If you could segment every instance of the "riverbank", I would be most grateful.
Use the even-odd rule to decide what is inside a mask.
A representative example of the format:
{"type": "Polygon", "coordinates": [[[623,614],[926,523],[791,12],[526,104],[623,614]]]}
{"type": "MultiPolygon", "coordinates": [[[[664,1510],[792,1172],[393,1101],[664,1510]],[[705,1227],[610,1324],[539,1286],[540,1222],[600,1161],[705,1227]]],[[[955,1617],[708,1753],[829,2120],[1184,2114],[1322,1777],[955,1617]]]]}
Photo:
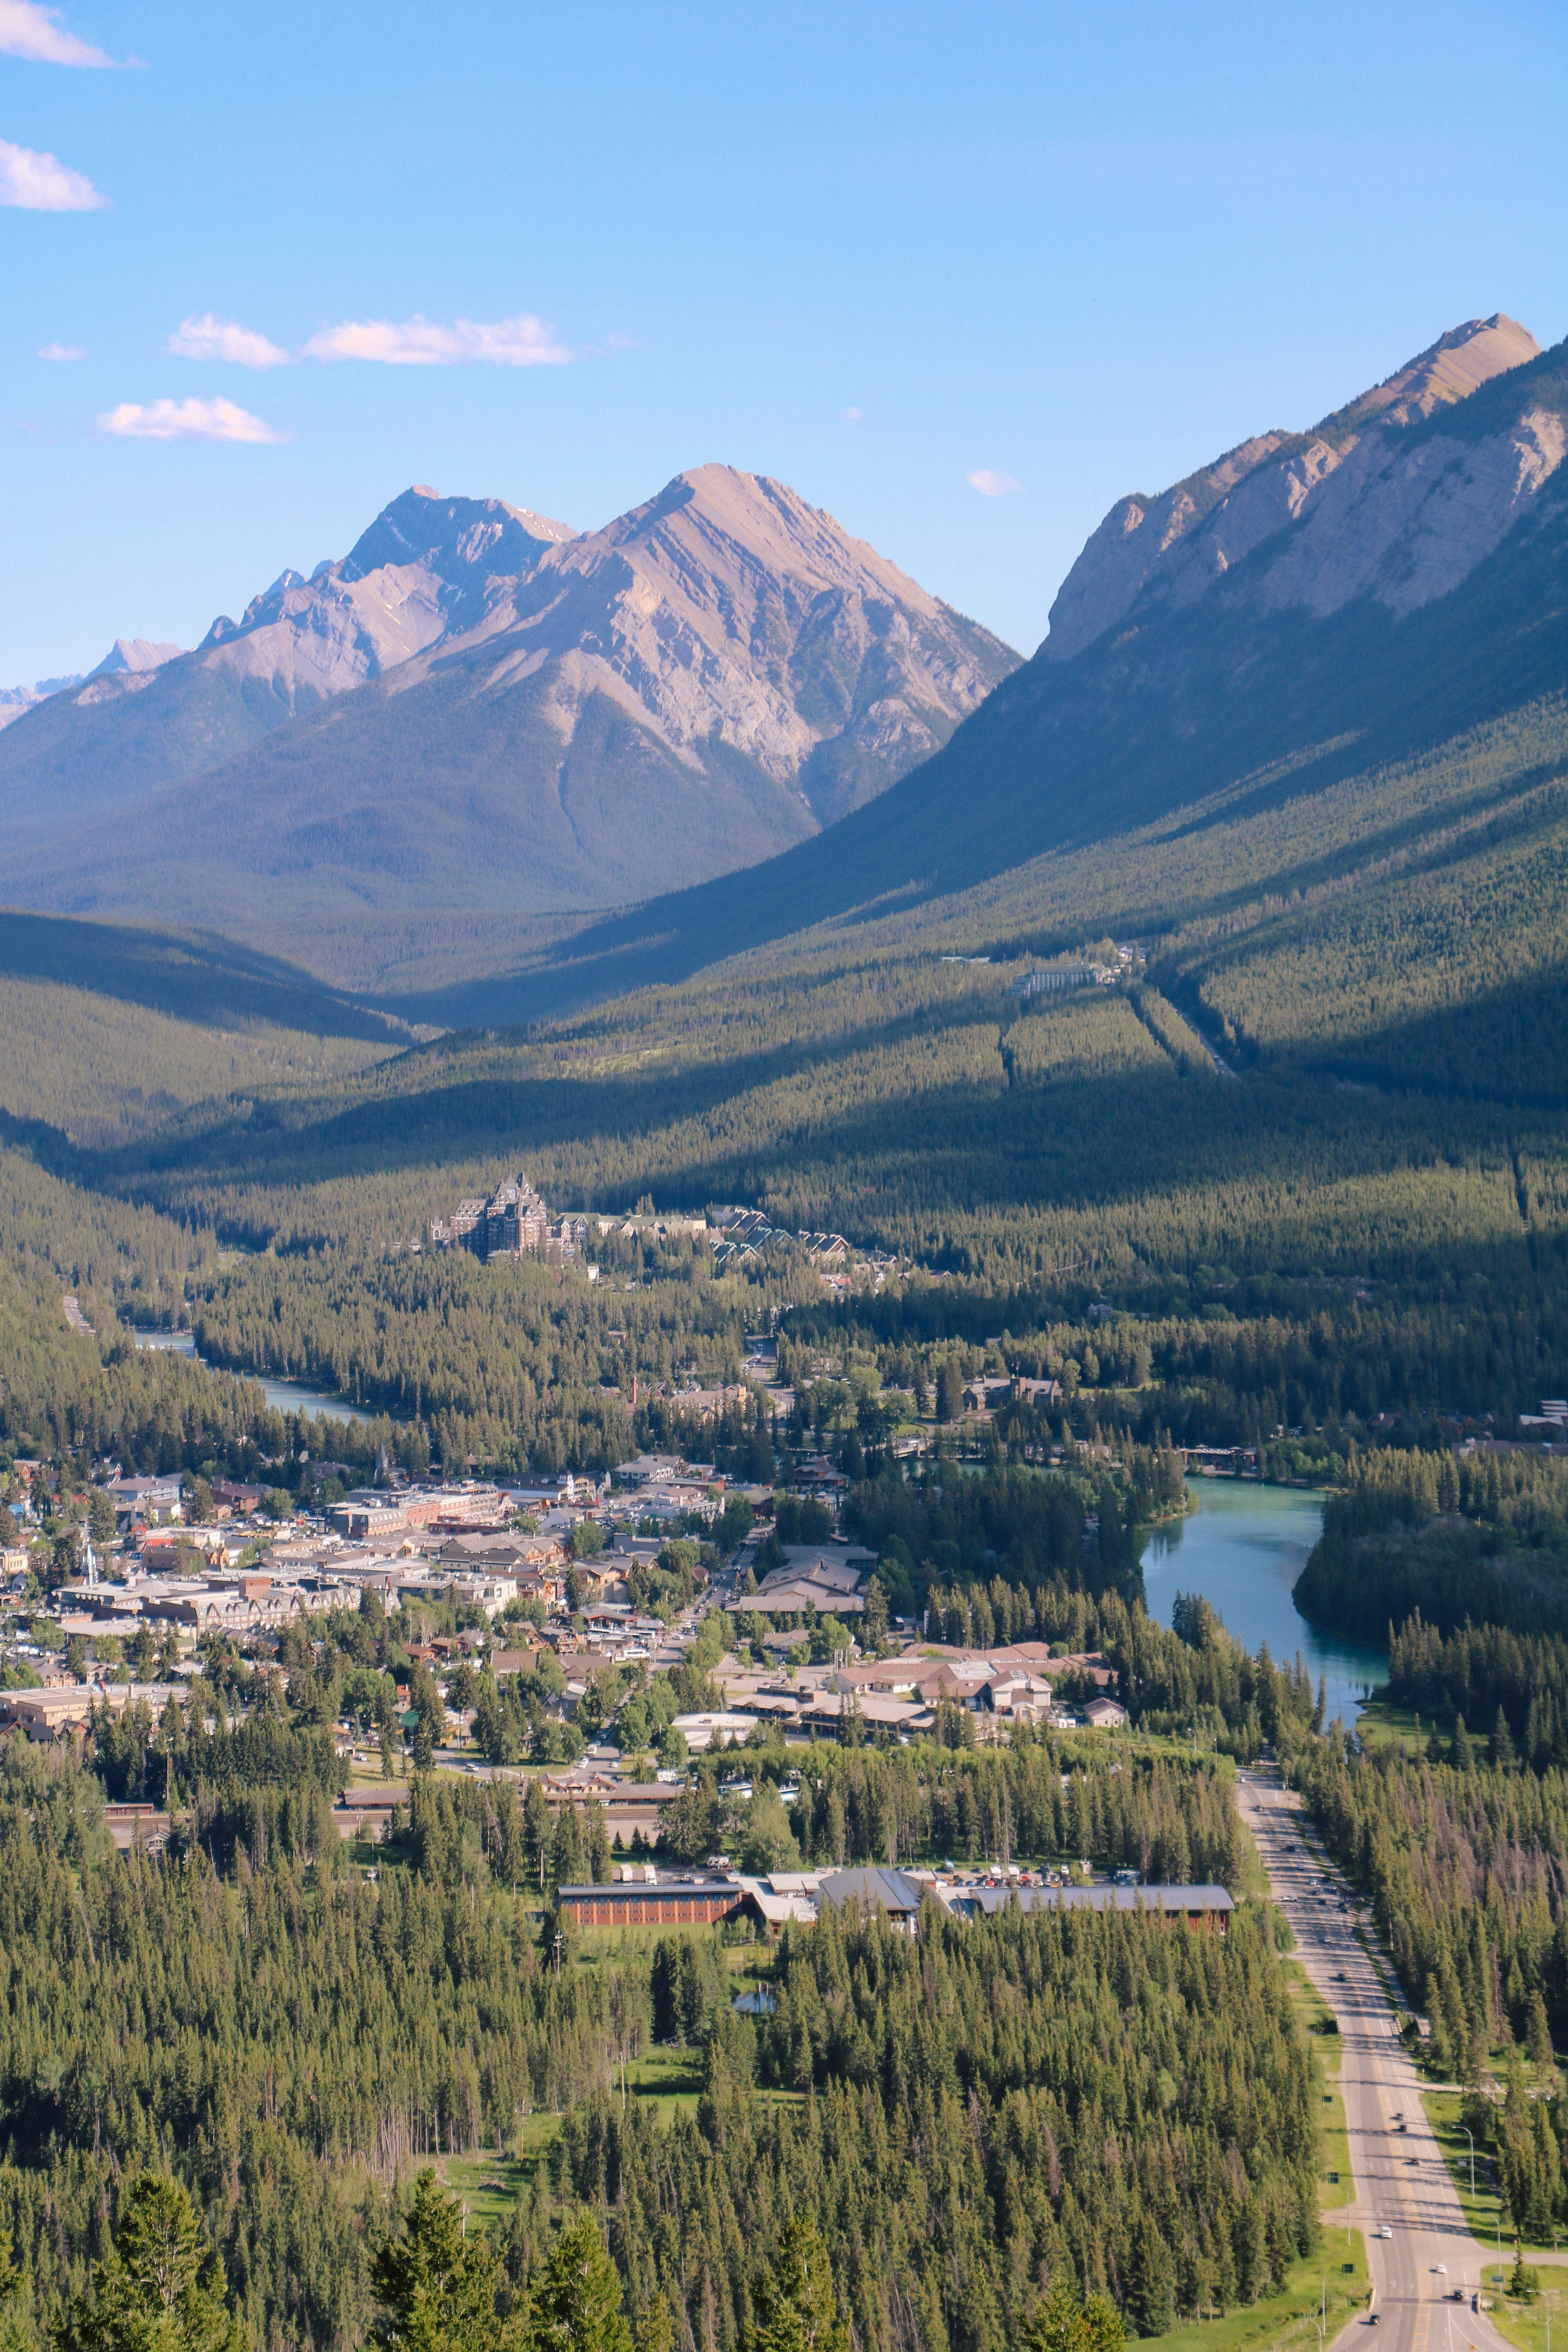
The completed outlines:
{"type": "Polygon", "coordinates": [[[1188,1482],[1189,1515],[1152,1523],[1142,1532],[1141,1555],[1147,1607],[1159,1622],[1170,1625],[1177,1592],[1205,1598],[1237,1640],[1254,1654],[1265,1644],[1275,1661],[1287,1664],[1300,1654],[1314,1682],[1325,1685],[1325,1721],[1354,1722],[1386,1674],[1386,1656],[1381,1647],[1337,1636],[1314,1626],[1296,1607],[1291,1591],[1321,1530],[1326,1498],[1321,1490],[1284,1487],[1255,1480],[1197,1476],[1188,1482]]]}
{"type": "Polygon", "coordinates": [[[214,1366],[196,1353],[194,1333],[132,1328],[132,1335],[138,1349],[165,1349],[183,1354],[210,1371],[228,1371],[233,1376],[252,1381],[261,1387],[267,1405],[277,1411],[311,1418],[337,1419],[370,1427],[377,1417],[352,1402],[308,1388],[302,1384],[227,1366],[214,1366]]]}

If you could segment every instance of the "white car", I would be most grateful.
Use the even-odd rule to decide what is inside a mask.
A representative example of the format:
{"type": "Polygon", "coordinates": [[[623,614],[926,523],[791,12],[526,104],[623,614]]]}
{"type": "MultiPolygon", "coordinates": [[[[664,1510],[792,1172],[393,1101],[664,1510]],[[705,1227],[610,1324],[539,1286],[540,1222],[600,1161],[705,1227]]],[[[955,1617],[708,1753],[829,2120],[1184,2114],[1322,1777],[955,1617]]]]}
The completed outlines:
{"type": "Polygon", "coordinates": [[[1440,2263],[1433,2266],[1433,2275],[1447,2276],[1447,2264],[1440,2263]]]}
{"type": "Polygon", "coordinates": [[[1380,2226],[1376,2232],[1379,2239],[1384,2240],[1392,2240],[1394,2233],[1391,2226],[1385,2223],[1380,2226]]]}

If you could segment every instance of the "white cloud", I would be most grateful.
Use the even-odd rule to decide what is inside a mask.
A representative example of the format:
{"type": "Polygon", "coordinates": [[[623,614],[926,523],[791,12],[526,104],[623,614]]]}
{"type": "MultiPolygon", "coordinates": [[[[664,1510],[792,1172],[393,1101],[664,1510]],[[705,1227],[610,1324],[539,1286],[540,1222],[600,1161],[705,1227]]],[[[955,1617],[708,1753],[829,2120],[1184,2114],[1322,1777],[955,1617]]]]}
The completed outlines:
{"type": "Polygon", "coordinates": [[[1022,483],[1007,473],[986,468],[972,471],[966,478],[969,485],[985,497],[992,498],[1022,491],[1022,483]]]}
{"type": "Polygon", "coordinates": [[[80,361],[85,359],[87,355],[85,348],[79,346],[65,346],[54,341],[40,349],[37,355],[42,360],[58,362],[80,361]]]}
{"type": "Polygon", "coordinates": [[[846,421],[857,422],[862,421],[863,412],[858,406],[851,405],[841,414],[846,421]]]}
{"type": "Polygon", "coordinates": [[[30,60],[77,68],[112,68],[114,61],[101,51],[66,31],[58,22],[58,11],[37,4],[37,0],[0,0],[0,52],[30,60]]]}
{"type": "Polygon", "coordinates": [[[200,360],[216,360],[258,371],[290,362],[290,355],[260,333],[231,321],[221,320],[211,314],[186,318],[170,337],[165,349],[172,354],[200,360]]]}
{"type": "Polygon", "coordinates": [[[489,324],[460,320],[452,326],[430,323],[418,316],[401,325],[383,320],[352,321],[321,330],[303,346],[304,355],[325,362],[353,360],[406,365],[450,365],[476,362],[517,366],[565,364],[574,355],[555,340],[553,328],[534,315],[525,314],[489,324]]]}
{"type": "Polygon", "coordinates": [[[259,418],[221,397],[209,402],[190,398],[179,403],[164,398],[146,405],[124,402],[98,419],[100,429],[115,437],[265,444],[278,443],[289,437],[274,431],[259,418]]]}
{"type": "Polygon", "coordinates": [[[54,155],[20,147],[0,139],[0,206],[54,212],[103,209],[108,202],[85,176],[61,164],[54,155]]]}

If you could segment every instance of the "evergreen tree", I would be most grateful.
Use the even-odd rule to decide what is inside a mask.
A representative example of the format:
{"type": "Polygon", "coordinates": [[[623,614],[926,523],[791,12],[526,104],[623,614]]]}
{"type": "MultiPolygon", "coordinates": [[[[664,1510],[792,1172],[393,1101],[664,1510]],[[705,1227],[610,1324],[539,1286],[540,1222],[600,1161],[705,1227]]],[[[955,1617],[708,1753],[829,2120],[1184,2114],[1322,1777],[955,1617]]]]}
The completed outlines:
{"type": "Polygon", "coordinates": [[[1527,2046],[1531,2061],[1544,2076],[1551,2076],[1554,2063],[1553,2046],[1545,2002],[1538,1988],[1530,1998],[1527,2031],[1527,2046]]]}
{"type": "Polygon", "coordinates": [[[567,2221],[555,2243],[542,2278],[534,2283],[531,2352],[633,2352],[632,2336],[622,2315],[620,2281],[595,2216],[583,2209],[567,2221]]]}
{"type": "Polygon", "coordinates": [[[776,2263],[756,2273],[752,2285],[753,2315],[744,2339],[745,2352],[850,2352],[851,2336],[847,2324],[839,2315],[828,2258],[815,2221],[808,2213],[794,2218],[785,2230],[776,2263]]]}
{"type": "Polygon", "coordinates": [[[224,2307],[222,2270],[215,2255],[205,2255],[200,2227],[186,2191],[173,2179],[144,2171],[132,2182],[115,2231],[110,2258],[93,2264],[89,2294],[68,2305],[52,2331],[56,2352],[244,2352],[246,2336],[224,2307]]]}
{"type": "Polygon", "coordinates": [[[1138,2223],[1132,2236],[1123,2296],[1126,2313],[1141,2337],[1166,2335],[1173,2324],[1174,2316],[1171,2265],[1153,2222],[1145,2215],[1138,2223]]]}
{"type": "Polygon", "coordinates": [[[432,2169],[420,2172],[401,2232],[380,2248],[372,2266],[373,2285],[384,2310],[373,2334],[385,2352],[521,2352],[527,2342],[527,2307],[515,2305],[504,2326],[497,2320],[495,2305],[500,2266],[488,2236],[466,2237],[458,2203],[442,2190],[432,2169]]]}
{"type": "Polygon", "coordinates": [[[1069,2273],[1060,2269],[1052,2276],[1049,2290],[1023,2336],[1023,2352],[1124,2352],[1125,2332],[1121,2317],[1108,2297],[1099,2293],[1083,2302],[1075,2290],[1069,2273]]]}

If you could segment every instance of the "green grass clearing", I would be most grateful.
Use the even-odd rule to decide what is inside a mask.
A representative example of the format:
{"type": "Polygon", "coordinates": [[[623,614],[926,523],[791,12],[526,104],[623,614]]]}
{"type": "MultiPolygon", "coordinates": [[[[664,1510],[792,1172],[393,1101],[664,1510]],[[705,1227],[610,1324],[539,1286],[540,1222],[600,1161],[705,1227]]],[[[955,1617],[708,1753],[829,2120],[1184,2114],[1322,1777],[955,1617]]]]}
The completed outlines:
{"type": "MultiPolygon", "coordinates": [[[[1548,2323],[1560,2346],[1564,2340],[1563,2330],[1568,2327],[1568,2277],[1554,2284],[1551,2269],[1542,2266],[1542,2292],[1533,2303],[1514,2303],[1490,2284],[1495,2263],[1489,2265],[1484,2276],[1494,2305],[1489,2315],[1501,2336],[1521,2352],[1547,2352],[1548,2323]]],[[[1505,2275],[1511,2274],[1511,2256],[1503,2264],[1505,2275]]]]}
{"type": "Polygon", "coordinates": [[[1481,2244],[1495,2247],[1500,2220],[1504,2247],[1511,2245],[1512,2223],[1503,2208],[1495,2182],[1493,2163],[1489,2152],[1478,2145],[1474,2158],[1475,2189],[1472,2193],[1470,2144],[1459,2119],[1466,2098],[1463,2093],[1422,2089],[1421,2101],[1452,2178],[1470,2232],[1481,2244]]]}
{"type": "Polygon", "coordinates": [[[1432,1726],[1431,1719],[1420,1722],[1413,1710],[1397,1706],[1380,1695],[1363,1707],[1356,1722],[1356,1731],[1364,1747],[1373,1751],[1399,1746],[1413,1757],[1424,1752],[1432,1726]]]}
{"type": "Polygon", "coordinates": [[[1328,2324],[1325,2336],[1329,2343],[1358,2309],[1364,2310],[1370,2287],[1364,2244],[1359,2231],[1351,2235],[1348,2252],[1345,2232],[1327,2227],[1321,2253],[1294,2263],[1287,2272],[1279,2293],[1212,2321],[1180,2322],[1164,2341],[1180,2341],[1185,2352],[1293,2352],[1296,2347],[1318,2347],[1318,2319],[1326,2285],[1328,2324]]]}
{"type": "Polygon", "coordinates": [[[700,2052],[661,2046],[626,2064],[626,2085],[628,2095],[652,2104],[658,2123],[668,2128],[679,2113],[695,2113],[702,2084],[702,2060],[700,2052]]]}
{"type": "Polygon", "coordinates": [[[1352,2204],[1355,2194],[1343,2100],[1339,2079],[1344,2052],[1339,2033],[1325,2034],[1317,2029],[1332,2016],[1328,2005],[1310,1983],[1300,1963],[1289,1959],[1286,1965],[1290,2000],[1301,2025],[1309,2033],[1321,2073],[1323,2088],[1318,2098],[1320,2209],[1326,2212],[1352,2204]]]}
{"type": "Polygon", "coordinates": [[[469,2224],[483,2228],[510,2219],[524,2184],[527,2168],[517,2158],[499,2158],[494,2153],[472,2157],[442,2158],[436,2167],[438,2177],[449,2190],[461,2198],[469,2224]]]}
{"type": "MultiPolygon", "coordinates": [[[[1483,2245],[1494,2250],[1490,2267],[1495,2267],[1500,2229],[1505,2267],[1511,2269],[1514,2226],[1498,2189],[1491,2154],[1478,2144],[1474,2158],[1474,2189],[1472,2192],[1470,2145],[1460,2119],[1467,2095],[1458,2091],[1422,2089],[1422,2103],[1449,2169],[1470,2233],[1483,2245]]],[[[1537,2247],[1526,2242],[1526,2262],[1551,2263],[1559,2247],[1549,2240],[1537,2247]]],[[[1559,2232],[1563,2260],[1568,2263],[1568,2242],[1559,2232]]]]}

